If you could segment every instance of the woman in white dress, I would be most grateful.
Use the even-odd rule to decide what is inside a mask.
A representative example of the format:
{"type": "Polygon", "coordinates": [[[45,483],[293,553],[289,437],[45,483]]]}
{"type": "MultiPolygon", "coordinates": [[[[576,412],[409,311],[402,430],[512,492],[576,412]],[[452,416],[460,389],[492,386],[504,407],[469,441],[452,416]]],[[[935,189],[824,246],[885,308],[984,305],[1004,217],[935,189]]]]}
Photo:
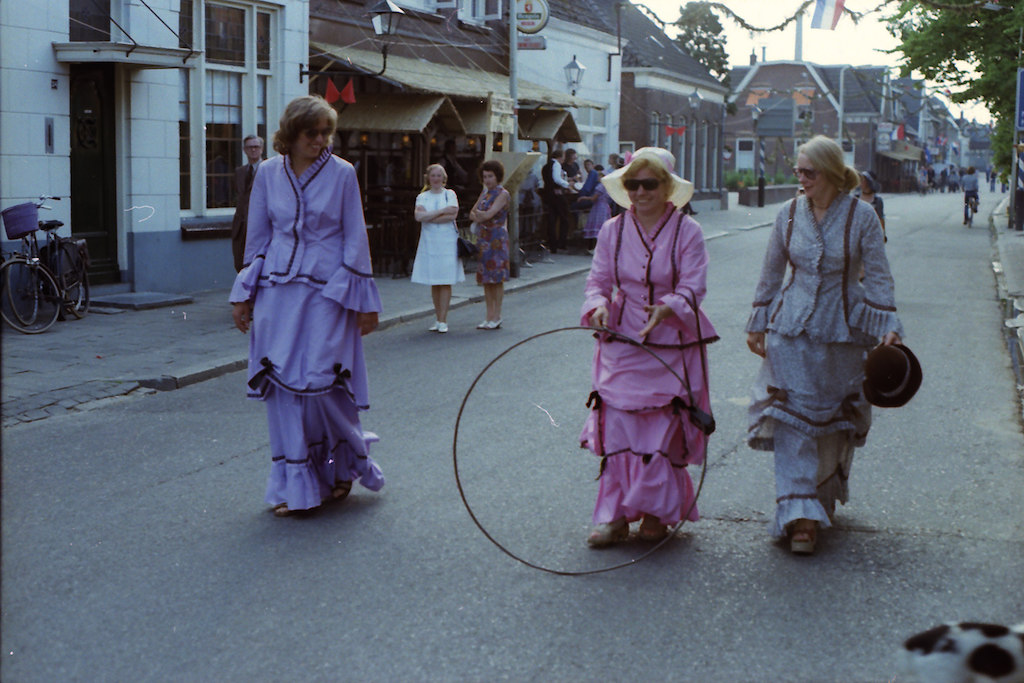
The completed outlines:
{"type": "Polygon", "coordinates": [[[454,191],[446,187],[447,173],[441,164],[432,164],[426,168],[424,190],[418,195],[415,205],[414,219],[421,223],[421,232],[411,278],[412,282],[430,285],[436,320],[428,330],[445,334],[448,330],[446,320],[451,298],[451,284],[464,281],[465,277],[461,261],[457,256],[457,229],[454,222],[458,214],[458,200],[454,191]]]}

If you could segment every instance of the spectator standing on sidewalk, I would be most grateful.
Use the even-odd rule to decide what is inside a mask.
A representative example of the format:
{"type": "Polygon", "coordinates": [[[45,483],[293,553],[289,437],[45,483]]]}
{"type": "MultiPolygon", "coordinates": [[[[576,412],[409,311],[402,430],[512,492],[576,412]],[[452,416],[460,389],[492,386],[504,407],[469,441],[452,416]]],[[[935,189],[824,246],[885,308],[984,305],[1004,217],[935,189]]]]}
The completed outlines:
{"type": "Polygon", "coordinates": [[[669,525],[698,518],[693,484],[686,467],[703,461],[708,436],[690,421],[686,405],[710,414],[705,345],[717,339],[716,331],[699,307],[705,295],[708,258],[700,225],[680,211],[693,194],[693,184],[672,173],[676,161],[669,151],[651,147],[638,149],[627,166],[606,176],[602,181],[610,196],[627,211],[605,223],[598,239],[581,309],[581,324],[611,330],[649,346],[676,373],[671,373],[651,354],[619,339],[598,334],[592,368],[591,410],[580,436],[581,444],[601,458],[600,484],[592,519],[596,526],[587,539],[591,547],[602,547],[627,539],[630,522],[639,521],[638,538],[655,542],[665,537],[669,525]]]}
{"type": "Polygon", "coordinates": [[[445,187],[448,177],[442,164],[431,164],[426,170],[424,187],[415,201],[414,219],[422,224],[411,279],[415,283],[430,285],[436,321],[427,330],[447,334],[448,328],[446,320],[452,293],[452,285],[465,280],[462,263],[457,254],[457,242],[458,232],[455,221],[459,211],[458,200],[455,192],[445,187]]]}
{"type": "Polygon", "coordinates": [[[250,193],[256,170],[263,157],[264,143],[263,139],[255,135],[247,135],[243,141],[243,149],[247,159],[247,163],[235,169],[234,180],[235,198],[235,213],[232,220],[231,237],[235,271],[240,271],[243,266],[246,237],[246,230],[250,193]]]}
{"type": "Polygon", "coordinates": [[[337,113],[321,96],[303,96],[289,102],[272,143],[279,155],[261,164],[253,181],[244,267],[237,276],[230,295],[235,323],[241,332],[251,331],[249,342],[248,397],[266,402],[270,435],[271,465],[265,499],[277,516],[314,508],[323,502],[345,498],[356,478],[367,489],[377,491],[385,484],[381,470],[369,456],[369,445],[377,440],[376,435],[362,430],[358,413],[368,408],[368,386],[361,337],[375,330],[382,304],[372,275],[369,248],[356,174],[352,164],[332,154],[329,144],[336,127],[337,113]]]}
{"type": "Polygon", "coordinates": [[[799,147],[795,174],[806,192],[784,206],[777,216],[769,242],[746,331],[749,350],[764,359],[755,383],[749,413],[748,444],[755,450],[774,451],[777,512],[769,533],[775,538],[789,537],[791,552],[802,554],[813,553],[818,527],[830,527],[836,504],[847,502],[849,477],[855,448],[863,445],[871,425],[871,407],[862,390],[865,354],[881,340],[886,345],[899,343],[903,328],[896,314],[894,289],[877,214],[867,205],[848,194],[859,182],[858,172],[844,164],[841,146],[827,137],[817,136],[799,147]],[[863,266],[863,281],[857,277],[863,266]]]}
{"type": "Polygon", "coordinates": [[[568,199],[569,184],[565,178],[561,163],[565,153],[561,150],[554,150],[550,155],[548,161],[542,169],[542,181],[541,196],[545,211],[545,218],[547,225],[548,246],[551,253],[557,253],[557,249],[565,249],[571,221],[568,199]]]}
{"type": "Polygon", "coordinates": [[[509,241],[506,222],[510,203],[510,194],[501,185],[504,174],[503,164],[496,160],[488,160],[481,165],[480,176],[484,190],[470,213],[470,219],[479,225],[477,245],[479,249],[479,264],[476,277],[477,283],[483,286],[486,309],[486,319],[476,326],[478,330],[497,330],[502,324],[501,311],[503,300],[503,283],[509,279],[510,269],[509,241]]]}

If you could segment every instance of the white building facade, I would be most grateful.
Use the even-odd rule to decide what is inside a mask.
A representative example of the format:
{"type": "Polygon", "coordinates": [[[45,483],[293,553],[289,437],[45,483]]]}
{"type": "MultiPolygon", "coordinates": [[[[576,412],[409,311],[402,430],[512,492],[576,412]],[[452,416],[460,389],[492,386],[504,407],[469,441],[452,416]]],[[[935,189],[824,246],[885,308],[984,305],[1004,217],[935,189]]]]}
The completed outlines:
{"type": "Polygon", "coordinates": [[[63,233],[88,239],[94,283],[124,283],[133,291],[182,292],[228,286],[234,275],[228,234],[235,201],[232,183],[234,168],[243,163],[242,140],[247,134],[272,135],[286,102],[308,91],[297,75],[308,54],[308,0],[149,0],[144,4],[123,0],[41,0],[0,4],[0,208],[31,200],[43,194],[65,197],[45,217],[64,221],[63,233]]]}
{"type": "MultiPolygon", "coordinates": [[[[580,158],[591,158],[597,163],[604,163],[608,155],[619,151],[619,102],[621,83],[621,56],[617,54],[616,36],[597,29],[552,16],[545,27],[535,36],[544,40],[545,50],[519,50],[517,57],[518,78],[571,94],[598,105],[597,107],[579,107],[572,110],[574,121],[583,143],[566,143],[564,147],[578,149],[580,158]],[[564,68],[574,59],[586,68],[579,86],[571,93],[564,68]]],[[[530,143],[519,142],[527,151],[530,143]]]]}

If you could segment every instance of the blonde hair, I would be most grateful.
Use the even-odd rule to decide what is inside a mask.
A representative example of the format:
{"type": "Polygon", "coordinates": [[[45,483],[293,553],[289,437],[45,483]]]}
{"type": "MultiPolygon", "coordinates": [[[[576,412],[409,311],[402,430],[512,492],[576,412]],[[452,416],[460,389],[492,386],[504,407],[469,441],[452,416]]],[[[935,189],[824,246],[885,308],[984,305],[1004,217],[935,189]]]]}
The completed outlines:
{"type": "Polygon", "coordinates": [[[663,163],[659,163],[659,161],[645,155],[646,156],[639,156],[631,161],[623,175],[623,179],[633,178],[641,169],[647,169],[654,174],[661,184],[671,189],[673,184],[673,180],[670,173],[663,163]]]}
{"type": "Polygon", "coordinates": [[[309,95],[293,99],[286,107],[279,122],[279,128],[273,135],[273,149],[283,155],[288,154],[292,145],[304,131],[316,127],[320,121],[326,119],[332,130],[337,130],[337,112],[324,98],[318,95],[309,95]]]}
{"type": "Polygon", "coordinates": [[[860,185],[860,174],[853,168],[845,164],[842,149],[839,144],[830,138],[818,135],[798,147],[797,154],[802,154],[807,157],[818,172],[823,174],[826,180],[841,192],[848,192],[860,185]]]}
{"type": "Polygon", "coordinates": [[[434,169],[438,169],[441,171],[445,186],[448,180],[448,176],[446,170],[443,165],[436,163],[428,166],[424,173],[424,185],[420,192],[428,191],[431,188],[429,180],[429,174],[434,169]]]}

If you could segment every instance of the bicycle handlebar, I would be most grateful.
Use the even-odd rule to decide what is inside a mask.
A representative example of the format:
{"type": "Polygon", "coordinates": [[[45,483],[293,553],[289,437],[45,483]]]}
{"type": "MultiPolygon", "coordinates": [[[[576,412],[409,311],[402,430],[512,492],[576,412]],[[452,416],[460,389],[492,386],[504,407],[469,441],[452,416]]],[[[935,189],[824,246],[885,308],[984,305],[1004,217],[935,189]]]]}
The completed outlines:
{"type": "Polygon", "coordinates": [[[61,197],[57,196],[39,195],[39,201],[35,202],[34,203],[37,208],[50,210],[52,207],[44,205],[46,200],[61,200],[61,197]]]}

